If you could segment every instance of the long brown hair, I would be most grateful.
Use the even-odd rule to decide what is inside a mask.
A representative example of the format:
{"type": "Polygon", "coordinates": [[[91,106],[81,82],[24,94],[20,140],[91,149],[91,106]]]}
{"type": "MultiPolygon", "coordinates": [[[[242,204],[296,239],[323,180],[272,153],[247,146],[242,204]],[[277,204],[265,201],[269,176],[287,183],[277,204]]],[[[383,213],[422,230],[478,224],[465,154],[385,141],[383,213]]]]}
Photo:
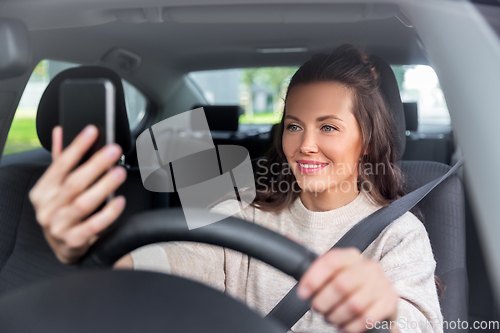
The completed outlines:
{"type": "Polygon", "coordinates": [[[360,156],[357,181],[359,190],[365,190],[376,203],[385,206],[404,195],[402,174],[397,164],[394,136],[391,125],[391,118],[384,99],[379,87],[378,73],[370,61],[368,56],[355,46],[348,44],[344,44],[328,55],[324,54],[317,55],[302,65],[292,77],[286,93],[284,110],[281,120],[274,133],[274,140],[263,164],[261,162],[256,173],[256,197],[252,205],[262,210],[272,212],[280,212],[296,200],[301,191],[292,172],[273,172],[273,167],[282,170],[289,168],[282,146],[282,139],[287,99],[295,86],[319,82],[334,82],[339,83],[351,89],[354,101],[352,110],[361,130],[362,138],[362,152],[368,151],[368,154],[360,156]],[[276,184],[287,184],[288,191],[276,190],[276,184]]]}

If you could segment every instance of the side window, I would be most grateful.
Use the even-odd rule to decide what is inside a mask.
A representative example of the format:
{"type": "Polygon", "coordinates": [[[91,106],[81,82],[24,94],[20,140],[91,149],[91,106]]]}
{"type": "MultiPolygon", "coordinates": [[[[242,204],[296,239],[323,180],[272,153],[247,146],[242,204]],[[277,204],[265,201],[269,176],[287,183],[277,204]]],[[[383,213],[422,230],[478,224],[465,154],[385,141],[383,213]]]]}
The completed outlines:
{"type": "MultiPolygon", "coordinates": [[[[38,105],[42,95],[52,78],[62,71],[69,68],[79,66],[78,64],[49,60],[42,60],[35,68],[25,88],[9,131],[6,143],[4,148],[3,155],[7,155],[35,149],[41,148],[36,131],[36,114],[38,105]]],[[[145,115],[147,104],[147,99],[133,86],[122,79],[124,89],[127,112],[131,129],[135,128],[145,115]]]]}
{"type": "Polygon", "coordinates": [[[423,133],[446,133],[451,131],[451,122],[449,112],[437,76],[432,67],[424,65],[400,65],[396,66],[391,66],[395,74],[401,94],[402,103],[411,102],[417,103],[418,121],[418,132],[423,133]]]}
{"type": "Polygon", "coordinates": [[[7,155],[39,148],[41,147],[36,131],[36,115],[38,104],[45,89],[52,78],[60,72],[76,65],[70,63],[42,60],[35,68],[26,86],[20,101],[10,128],[5,146],[3,151],[3,155],[7,155]]]}
{"type": "Polygon", "coordinates": [[[145,115],[147,107],[147,100],[143,94],[128,82],[122,79],[123,90],[124,89],[125,100],[130,129],[132,130],[138,125],[145,115]]]}

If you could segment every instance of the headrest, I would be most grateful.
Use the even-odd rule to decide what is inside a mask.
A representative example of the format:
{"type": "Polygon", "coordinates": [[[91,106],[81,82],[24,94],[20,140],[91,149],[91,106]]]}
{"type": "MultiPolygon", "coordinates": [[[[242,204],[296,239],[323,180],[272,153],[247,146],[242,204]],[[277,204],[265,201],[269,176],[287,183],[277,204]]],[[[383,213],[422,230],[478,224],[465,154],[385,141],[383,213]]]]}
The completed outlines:
{"type": "MultiPolygon", "coordinates": [[[[239,120],[239,116],[243,114],[244,110],[238,105],[195,105],[192,109],[203,107],[207,120],[210,130],[215,131],[229,131],[236,132],[238,129],[239,120]]],[[[193,124],[192,125],[192,129],[197,130],[193,124]]]]}
{"type": "Polygon", "coordinates": [[[386,101],[388,108],[388,110],[392,117],[393,129],[395,140],[395,145],[398,161],[403,156],[406,143],[406,137],[405,133],[406,129],[405,119],[403,105],[401,101],[400,94],[396,78],[389,64],[379,57],[372,55],[370,58],[371,62],[380,74],[380,89],[386,101]]]}
{"type": "Polygon", "coordinates": [[[52,142],[52,131],[55,126],[59,125],[59,89],[60,85],[64,80],[70,79],[104,78],[111,81],[114,85],[116,89],[115,141],[121,146],[125,155],[131,148],[131,134],[126,109],[123,86],[120,77],[113,71],[107,68],[95,66],[83,66],[81,67],[71,68],[64,71],[55,76],[51,81],[43,94],[39,104],[36,119],[36,128],[39,139],[43,147],[51,152],[52,142]]]}
{"type": "Polygon", "coordinates": [[[418,129],[418,104],[415,102],[409,102],[407,103],[403,103],[406,125],[406,130],[411,131],[417,131],[418,129]]]}

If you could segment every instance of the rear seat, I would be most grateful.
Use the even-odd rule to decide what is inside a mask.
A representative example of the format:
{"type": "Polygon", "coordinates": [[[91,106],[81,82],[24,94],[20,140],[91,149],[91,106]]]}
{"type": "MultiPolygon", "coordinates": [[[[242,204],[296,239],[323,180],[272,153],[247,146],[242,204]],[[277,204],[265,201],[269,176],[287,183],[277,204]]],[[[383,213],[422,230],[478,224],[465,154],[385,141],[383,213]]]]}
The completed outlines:
{"type": "Polygon", "coordinates": [[[451,133],[418,133],[418,114],[417,103],[403,103],[405,113],[406,125],[406,148],[402,160],[413,160],[434,161],[450,165],[454,147],[452,135],[451,133]]]}
{"type": "Polygon", "coordinates": [[[240,105],[195,105],[192,109],[203,107],[212,136],[215,145],[227,144],[243,146],[249,151],[250,158],[254,159],[264,155],[267,151],[268,147],[269,133],[253,135],[238,131],[238,123],[239,117],[245,112],[240,105]]]}

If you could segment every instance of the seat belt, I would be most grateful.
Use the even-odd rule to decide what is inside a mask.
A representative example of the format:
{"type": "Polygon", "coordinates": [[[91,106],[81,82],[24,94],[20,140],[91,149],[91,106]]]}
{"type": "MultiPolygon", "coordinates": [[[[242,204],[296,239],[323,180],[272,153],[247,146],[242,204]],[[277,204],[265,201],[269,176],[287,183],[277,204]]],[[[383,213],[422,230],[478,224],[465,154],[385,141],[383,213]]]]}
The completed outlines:
{"type": "MultiPolygon", "coordinates": [[[[463,156],[446,174],[428,183],[406,195],[394,201],[389,205],[380,209],[366,217],[352,227],[332,248],[347,247],[355,247],[362,252],[374,241],[383,230],[395,220],[403,215],[412,208],[439,184],[455,171],[459,167],[463,164],[463,156]]],[[[297,295],[298,282],[288,293],[271,311],[265,318],[271,318],[285,325],[288,330],[311,308],[311,299],[305,300],[300,299],[297,295]]]]}

